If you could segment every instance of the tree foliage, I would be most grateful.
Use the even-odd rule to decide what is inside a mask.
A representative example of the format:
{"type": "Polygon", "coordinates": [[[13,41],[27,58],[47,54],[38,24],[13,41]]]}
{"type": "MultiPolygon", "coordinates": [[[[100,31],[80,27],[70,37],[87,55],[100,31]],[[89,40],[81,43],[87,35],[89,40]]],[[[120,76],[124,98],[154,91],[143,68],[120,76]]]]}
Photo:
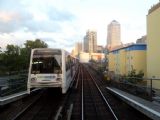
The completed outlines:
{"type": "Polygon", "coordinates": [[[24,48],[20,48],[20,47],[16,45],[12,45],[12,44],[6,46],[6,51],[2,52],[0,52],[0,75],[3,74],[9,74],[13,71],[28,70],[30,57],[31,49],[36,48],[47,48],[48,46],[45,42],[40,40],[41,39],[36,39],[35,41],[29,40],[28,39],[24,45],[25,47],[24,48]]]}
{"type": "Polygon", "coordinates": [[[29,40],[28,39],[24,45],[26,46],[24,47],[30,49],[37,48],[47,48],[48,46],[45,42],[40,40],[41,39],[36,39],[35,41],[29,40]]]}
{"type": "Polygon", "coordinates": [[[144,74],[142,70],[140,70],[137,74],[135,69],[132,70],[132,71],[130,71],[126,77],[126,80],[131,83],[137,83],[142,81],[143,79],[144,74]]]}

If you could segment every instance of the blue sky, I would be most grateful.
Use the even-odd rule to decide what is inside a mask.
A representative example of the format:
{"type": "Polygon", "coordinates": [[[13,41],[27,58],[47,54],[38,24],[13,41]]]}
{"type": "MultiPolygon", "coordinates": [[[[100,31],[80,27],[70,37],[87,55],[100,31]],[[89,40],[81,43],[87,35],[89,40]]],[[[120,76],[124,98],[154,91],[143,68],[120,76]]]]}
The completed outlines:
{"type": "Polygon", "coordinates": [[[0,47],[4,48],[8,44],[17,44],[22,46],[25,40],[34,40],[35,38],[39,38],[45,41],[51,47],[63,48],[69,51],[74,47],[75,42],[82,41],[84,36],[87,29],[93,29],[97,31],[97,36],[98,40],[97,41],[99,45],[106,45],[107,31],[107,25],[113,20],[117,20],[121,25],[121,39],[123,43],[135,42],[137,39],[146,34],[146,16],[148,12],[152,5],[158,3],[160,0],[0,0],[0,47]]]}

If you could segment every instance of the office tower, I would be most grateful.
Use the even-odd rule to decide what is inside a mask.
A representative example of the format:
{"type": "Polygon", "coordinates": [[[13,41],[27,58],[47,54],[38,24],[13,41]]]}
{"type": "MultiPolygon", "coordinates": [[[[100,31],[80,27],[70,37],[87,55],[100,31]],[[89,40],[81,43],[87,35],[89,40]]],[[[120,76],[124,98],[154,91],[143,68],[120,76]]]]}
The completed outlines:
{"type": "Polygon", "coordinates": [[[135,41],[137,42],[135,43],[140,44],[146,44],[147,40],[147,36],[145,36],[147,35],[143,36],[135,41]]]}
{"type": "Polygon", "coordinates": [[[103,50],[103,46],[99,45],[97,47],[97,53],[102,53],[104,49],[103,50]]]}
{"type": "Polygon", "coordinates": [[[87,49],[86,47],[87,51],[87,52],[92,53],[97,52],[97,32],[92,30],[88,30],[86,33],[86,39],[87,49]]]}
{"type": "Polygon", "coordinates": [[[121,45],[120,34],[120,24],[115,20],[113,20],[108,26],[107,42],[107,48],[110,50],[114,49],[113,48],[118,46],[121,45]]]}
{"type": "Polygon", "coordinates": [[[75,46],[75,50],[76,54],[80,54],[78,53],[82,52],[82,43],[78,42],[77,42],[75,46]]]}
{"type": "Polygon", "coordinates": [[[88,52],[88,41],[86,35],[84,36],[83,49],[84,52],[88,52]]]}

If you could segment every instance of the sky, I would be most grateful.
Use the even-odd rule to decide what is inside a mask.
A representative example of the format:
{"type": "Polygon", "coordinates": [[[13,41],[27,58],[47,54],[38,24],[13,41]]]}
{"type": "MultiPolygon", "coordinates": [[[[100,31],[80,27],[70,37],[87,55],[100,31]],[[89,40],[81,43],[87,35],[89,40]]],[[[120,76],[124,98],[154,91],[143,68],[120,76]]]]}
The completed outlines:
{"type": "Polygon", "coordinates": [[[121,26],[121,39],[122,43],[126,43],[135,42],[137,39],[146,34],[146,16],[150,7],[159,2],[159,0],[0,0],[0,46],[3,50],[7,44],[14,44],[23,47],[24,42],[27,40],[35,40],[36,38],[40,39],[44,41],[48,44],[50,48],[62,48],[71,51],[75,45],[76,42],[82,42],[85,34],[88,29],[92,29],[97,31],[97,44],[105,46],[106,45],[107,31],[107,26],[113,19],[119,22],[121,26]]]}

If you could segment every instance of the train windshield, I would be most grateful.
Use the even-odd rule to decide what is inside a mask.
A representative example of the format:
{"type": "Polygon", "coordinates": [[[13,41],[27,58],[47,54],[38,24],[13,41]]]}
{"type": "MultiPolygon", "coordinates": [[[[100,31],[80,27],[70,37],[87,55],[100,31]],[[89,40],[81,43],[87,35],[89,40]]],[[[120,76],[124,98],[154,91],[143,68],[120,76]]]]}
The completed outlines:
{"type": "Polygon", "coordinates": [[[62,57],[61,52],[60,50],[51,50],[53,51],[49,50],[51,51],[45,50],[35,50],[33,54],[32,62],[32,66],[31,73],[34,74],[54,74],[52,73],[57,74],[61,74],[62,72],[61,67],[62,69],[62,66],[61,55],[62,57]]]}

